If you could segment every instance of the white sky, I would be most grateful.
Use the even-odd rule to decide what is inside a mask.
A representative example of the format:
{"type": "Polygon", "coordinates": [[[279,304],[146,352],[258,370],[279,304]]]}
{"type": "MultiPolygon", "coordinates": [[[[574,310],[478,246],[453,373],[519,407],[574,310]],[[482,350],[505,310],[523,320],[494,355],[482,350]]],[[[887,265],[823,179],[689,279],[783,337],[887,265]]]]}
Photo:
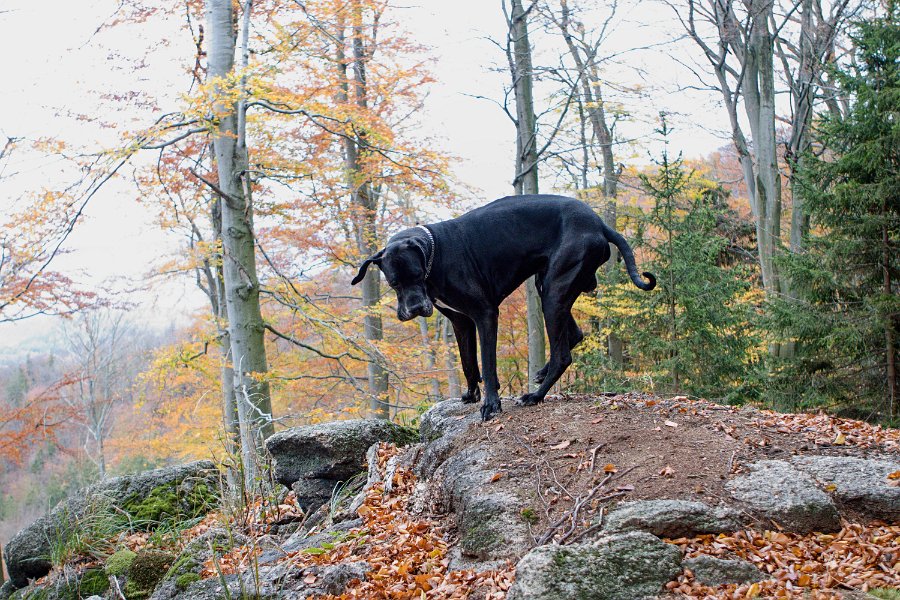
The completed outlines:
{"type": "MultiPolygon", "coordinates": [[[[192,51],[187,36],[178,38],[185,47],[160,47],[150,56],[151,68],[137,76],[115,53],[136,56],[169,35],[169,31],[155,31],[149,26],[121,28],[92,37],[99,23],[115,11],[116,0],[0,0],[0,51],[4,89],[0,97],[0,134],[33,138],[52,135],[78,139],[80,143],[108,145],[115,139],[111,130],[98,128],[96,122],[76,122],[60,112],[89,112],[95,101],[91,91],[142,89],[171,100],[173,106],[187,79],[181,72],[173,73],[165,57],[192,51]]],[[[436,82],[428,97],[423,118],[427,133],[440,137],[445,149],[462,159],[455,172],[462,182],[482,191],[485,202],[510,193],[514,140],[513,126],[497,106],[474,95],[500,99],[509,75],[491,68],[505,66],[505,57],[487,38],[503,39],[505,24],[498,0],[411,0],[399,14],[416,40],[434,48],[436,82]]],[[[179,241],[162,233],[153,223],[149,213],[134,201],[135,191],[122,180],[102,190],[88,206],[86,217],[67,242],[68,253],[53,266],[79,281],[125,289],[144,279],[156,260],[178,247],[179,241]]],[[[618,84],[641,83],[653,92],[632,110],[638,119],[622,131],[642,144],[621,159],[625,162],[646,162],[646,148],[652,148],[652,120],[661,109],[675,113],[672,147],[688,156],[705,155],[728,141],[709,132],[724,127],[721,111],[715,109],[715,96],[674,90],[697,81],[671,58],[666,47],[626,56],[626,64],[609,68],[605,75],[618,84]],[[642,67],[640,78],[630,67],[642,67]]],[[[659,42],[677,33],[677,25],[666,6],[649,0],[620,7],[616,30],[604,47],[609,52],[659,42]]],[[[186,277],[183,282],[132,295],[142,320],[150,325],[164,325],[203,305],[203,298],[186,277]]],[[[56,326],[52,319],[38,318],[14,324],[0,324],[0,358],[18,349],[42,346],[56,326]]],[[[38,188],[54,174],[53,163],[37,161],[18,166],[26,171],[15,186],[38,188]]],[[[551,59],[553,54],[539,34],[535,34],[536,63],[551,59]]],[[[10,202],[18,188],[0,182],[0,203],[10,202]]],[[[597,2],[598,11],[608,3],[597,2]]]]}

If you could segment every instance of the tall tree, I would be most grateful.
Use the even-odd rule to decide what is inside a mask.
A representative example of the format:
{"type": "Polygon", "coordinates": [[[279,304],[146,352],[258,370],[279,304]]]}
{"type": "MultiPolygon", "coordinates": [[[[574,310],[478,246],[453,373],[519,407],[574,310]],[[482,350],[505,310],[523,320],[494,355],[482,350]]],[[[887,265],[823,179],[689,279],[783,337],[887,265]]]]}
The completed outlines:
{"type": "MultiPolygon", "coordinates": [[[[716,81],[709,86],[720,94],[730,122],[732,142],[740,160],[756,225],[760,266],[764,289],[770,300],[793,295],[791,282],[780,274],[776,258],[782,249],[782,185],[776,129],[780,116],[776,109],[776,83],[779,72],[788,83],[792,99],[792,113],[786,119],[790,126],[788,158],[800,156],[808,144],[812,102],[818,95],[826,64],[834,59],[835,37],[851,12],[849,0],[836,0],[826,9],[822,0],[799,0],[783,6],[774,0],[686,0],[686,8],[670,1],[689,36],[702,51],[716,81]],[[749,125],[749,137],[742,126],[741,109],[749,125]],[[800,27],[794,26],[799,12],[800,27]]],[[[798,251],[806,221],[801,201],[793,206],[790,239],[798,251]]],[[[788,358],[793,352],[793,343],[772,344],[771,352],[788,358]]]]}
{"type": "MultiPolygon", "coordinates": [[[[608,119],[603,85],[600,75],[600,48],[608,26],[616,14],[617,3],[613,2],[599,33],[590,32],[576,16],[577,4],[570,5],[568,0],[561,0],[558,14],[553,8],[546,12],[563,39],[574,66],[572,77],[578,98],[579,116],[582,130],[585,122],[589,125],[590,137],[582,131],[581,147],[582,157],[580,185],[582,190],[588,190],[588,172],[593,161],[594,145],[600,149],[599,171],[603,174],[600,189],[604,204],[602,208],[605,221],[612,227],[616,229],[617,213],[616,199],[621,171],[616,161],[613,146],[613,130],[608,119]]],[[[621,365],[623,361],[623,345],[616,332],[610,332],[607,338],[607,351],[614,364],[621,365]]],[[[618,265],[619,251],[614,245],[610,244],[611,256],[605,267],[608,276],[614,276],[620,272],[618,265]]]]}
{"type": "Polygon", "coordinates": [[[113,408],[126,395],[129,382],[126,368],[129,358],[126,351],[127,339],[132,333],[124,321],[124,313],[115,313],[107,309],[94,309],[78,315],[72,324],[65,324],[63,330],[67,350],[73,367],[72,372],[76,379],[72,385],[65,389],[62,397],[78,416],[78,420],[86,432],[85,453],[96,466],[101,480],[107,476],[107,453],[105,445],[112,426],[113,408]]]}
{"type": "MultiPolygon", "coordinates": [[[[522,0],[511,0],[508,13],[504,2],[508,28],[507,54],[516,104],[516,156],[513,183],[516,195],[538,194],[538,165],[539,155],[533,87],[534,72],[531,46],[528,35],[528,20],[537,3],[533,1],[526,11],[523,7],[522,0]]],[[[526,283],[527,323],[528,333],[528,378],[530,390],[536,389],[536,376],[546,361],[546,346],[539,291],[536,286],[536,277],[530,277],[526,283]]]]}
{"type": "Polygon", "coordinates": [[[241,423],[242,448],[246,477],[252,477],[257,453],[261,452],[263,440],[274,432],[269,384],[263,377],[268,370],[264,336],[265,330],[259,303],[260,286],[256,266],[256,250],[246,129],[247,121],[247,102],[243,81],[249,55],[249,33],[251,0],[242,1],[240,68],[235,65],[237,35],[234,3],[230,0],[208,0],[206,7],[209,38],[208,53],[208,81],[212,111],[216,115],[212,143],[218,176],[217,192],[220,196],[224,295],[230,341],[231,363],[234,375],[233,386],[241,423]]]}
{"type": "Polygon", "coordinates": [[[782,307],[781,324],[801,340],[804,388],[794,391],[807,402],[839,401],[869,412],[873,408],[894,419],[898,413],[897,337],[900,330],[900,291],[897,281],[900,258],[900,140],[896,115],[900,114],[900,5],[891,1],[882,16],[858,23],[852,36],[856,59],[845,71],[836,71],[835,80],[850,100],[847,115],[826,111],[818,127],[819,153],[806,152],[798,184],[811,218],[812,230],[805,240],[806,250],[788,263],[792,278],[796,280],[806,302],[782,307]]]}

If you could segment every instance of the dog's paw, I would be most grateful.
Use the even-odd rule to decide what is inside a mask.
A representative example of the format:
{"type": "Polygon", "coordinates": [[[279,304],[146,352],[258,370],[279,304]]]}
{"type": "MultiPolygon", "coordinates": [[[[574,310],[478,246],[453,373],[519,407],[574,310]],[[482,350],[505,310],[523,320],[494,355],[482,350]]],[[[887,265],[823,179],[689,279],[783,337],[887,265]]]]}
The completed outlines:
{"type": "Polygon", "coordinates": [[[528,393],[518,398],[515,403],[518,406],[532,406],[543,402],[544,397],[534,393],[528,393]]]}
{"type": "Polygon", "coordinates": [[[476,387],[474,390],[470,390],[464,393],[461,397],[461,401],[466,404],[475,403],[479,402],[481,399],[481,394],[480,389],[476,387]]]}
{"type": "Polygon", "coordinates": [[[484,422],[488,421],[496,415],[502,412],[502,408],[499,399],[494,402],[486,402],[482,405],[481,410],[482,421],[484,422]]]}

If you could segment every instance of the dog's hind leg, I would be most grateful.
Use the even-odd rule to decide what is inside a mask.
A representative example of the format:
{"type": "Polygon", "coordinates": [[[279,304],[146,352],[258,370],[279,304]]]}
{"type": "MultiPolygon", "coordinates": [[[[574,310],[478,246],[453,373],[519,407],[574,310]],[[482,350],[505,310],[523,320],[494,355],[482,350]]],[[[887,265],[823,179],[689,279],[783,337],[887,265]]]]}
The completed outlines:
{"type": "Polygon", "coordinates": [[[550,346],[550,359],[544,369],[544,376],[538,388],[535,392],[525,394],[517,400],[516,405],[532,405],[542,402],[546,394],[572,362],[571,350],[583,337],[571,314],[571,309],[577,297],[585,287],[584,280],[587,274],[593,275],[594,265],[590,262],[584,260],[583,246],[574,244],[568,248],[569,252],[562,253],[553,259],[544,280],[542,297],[544,314],[550,346]]]}
{"type": "MultiPolygon", "coordinates": [[[[570,351],[576,347],[584,338],[584,334],[573,317],[569,313],[568,322],[568,338],[570,351]]],[[[548,362],[538,372],[535,377],[535,382],[539,385],[542,383],[546,376],[550,363],[548,362]]]]}
{"type": "Polygon", "coordinates": [[[477,348],[477,333],[474,321],[464,314],[449,309],[437,308],[451,322],[457,342],[461,364],[467,383],[467,391],[460,397],[463,403],[477,403],[481,398],[479,384],[482,380],[478,365],[477,348]]]}

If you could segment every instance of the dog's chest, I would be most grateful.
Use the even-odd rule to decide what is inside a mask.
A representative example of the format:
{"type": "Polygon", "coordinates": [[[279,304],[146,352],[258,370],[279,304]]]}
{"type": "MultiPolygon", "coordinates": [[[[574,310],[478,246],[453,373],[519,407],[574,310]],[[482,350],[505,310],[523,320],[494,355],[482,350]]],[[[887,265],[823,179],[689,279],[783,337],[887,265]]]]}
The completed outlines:
{"type": "Polygon", "coordinates": [[[434,298],[434,304],[439,307],[445,309],[450,310],[454,312],[460,313],[463,312],[451,306],[441,299],[439,298],[434,298]]]}

